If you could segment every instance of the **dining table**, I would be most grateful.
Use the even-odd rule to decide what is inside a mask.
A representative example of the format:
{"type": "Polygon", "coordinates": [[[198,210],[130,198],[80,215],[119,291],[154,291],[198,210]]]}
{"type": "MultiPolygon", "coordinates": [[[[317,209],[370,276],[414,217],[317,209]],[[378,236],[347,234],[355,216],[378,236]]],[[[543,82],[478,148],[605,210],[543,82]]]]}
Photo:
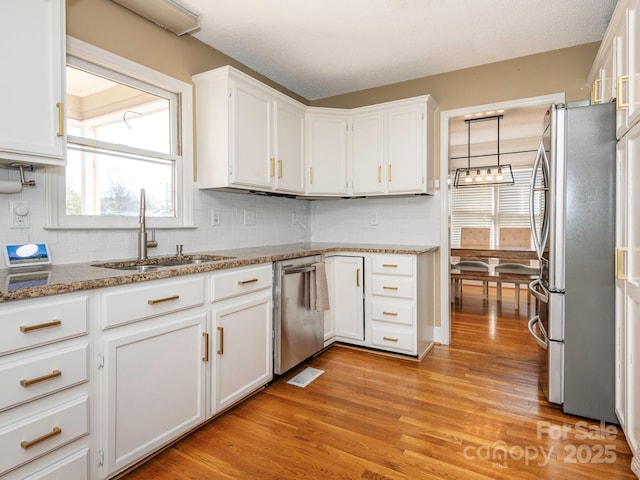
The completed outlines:
{"type": "Polygon", "coordinates": [[[450,251],[451,257],[459,257],[470,260],[481,260],[485,261],[489,258],[494,258],[517,263],[528,262],[530,260],[538,260],[537,252],[531,248],[515,246],[502,246],[494,247],[466,245],[464,246],[451,246],[450,251]]]}

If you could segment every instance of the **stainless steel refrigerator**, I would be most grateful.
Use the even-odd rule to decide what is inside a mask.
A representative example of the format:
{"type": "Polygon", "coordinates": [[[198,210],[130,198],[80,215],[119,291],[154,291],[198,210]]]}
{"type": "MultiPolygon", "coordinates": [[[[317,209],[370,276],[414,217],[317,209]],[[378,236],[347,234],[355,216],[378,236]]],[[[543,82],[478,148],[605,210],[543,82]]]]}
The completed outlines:
{"type": "Polygon", "coordinates": [[[617,423],[614,407],[615,397],[615,329],[614,278],[615,216],[615,104],[595,105],[552,105],[547,112],[543,137],[535,163],[531,185],[531,219],[533,235],[541,266],[539,278],[530,284],[529,289],[536,298],[536,315],[529,322],[529,330],[540,349],[540,385],[549,402],[561,404],[564,412],[594,419],[617,423]]]}

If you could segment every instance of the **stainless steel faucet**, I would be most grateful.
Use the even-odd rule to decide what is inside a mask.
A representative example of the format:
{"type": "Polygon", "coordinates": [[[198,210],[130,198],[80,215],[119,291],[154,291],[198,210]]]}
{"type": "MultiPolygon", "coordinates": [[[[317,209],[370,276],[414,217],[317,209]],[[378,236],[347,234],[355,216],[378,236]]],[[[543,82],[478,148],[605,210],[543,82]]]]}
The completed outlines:
{"type": "Polygon", "coordinates": [[[144,260],[148,258],[147,249],[157,247],[157,242],[155,239],[155,231],[152,231],[152,240],[147,240],[146,221],[146,207],[145,192],[144,188],[140,190],[140,205],[139,222],[140,226],[138,234],[138,260],[144,260]]]}

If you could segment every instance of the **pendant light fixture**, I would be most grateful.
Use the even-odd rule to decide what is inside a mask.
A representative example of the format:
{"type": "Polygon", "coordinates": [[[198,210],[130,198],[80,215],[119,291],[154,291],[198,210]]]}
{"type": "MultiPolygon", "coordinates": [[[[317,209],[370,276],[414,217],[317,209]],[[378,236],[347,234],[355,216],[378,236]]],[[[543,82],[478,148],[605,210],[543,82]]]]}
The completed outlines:
{"type": "Polygon", "coordinates": [[[456,169],[454,184],[456,188],[485,186],[499,184],[499,185],[515,183],[512,171],[510,164],[500,165],[500,121],[503,117],[503,115],[490,116],[470,119],[466,119],[468,133],[467,158],[467,167],[456,169]],[[471,123],[483,121],[493,121],[494,119],[497,123],[497,165],[492,165],[471,167],[471,123]]]}

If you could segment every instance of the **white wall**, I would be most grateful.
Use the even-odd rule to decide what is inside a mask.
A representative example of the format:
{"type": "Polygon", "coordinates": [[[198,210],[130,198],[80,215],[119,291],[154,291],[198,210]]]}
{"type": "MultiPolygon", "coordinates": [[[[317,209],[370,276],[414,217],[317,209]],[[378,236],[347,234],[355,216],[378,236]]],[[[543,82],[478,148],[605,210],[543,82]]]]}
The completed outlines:
{"type": "MultiPolygon", "coordinates": [[[[184,253],[273,244],[297,243],[301,241],[310,241],[311,207],[310,202],[302,200],[235,193],[224,193],[196,190],[194,192],[194,217],[197,228],[185,229],[157,230],[156,237],[159,247],[149,250],[149,255],[174,254],[176,244],[184,244],[184,253]],[[245,209],[255,211],[255,225],[246,227],[243,223],[245,209]],[[214,208],[221,211],[220,226],[211,226],[211,212],[214,208]],[[291,222],[291,212],[296,213],[303,224],[307,225],[307,230],[291,222]]],[[[26,187],[19,194],[0,194],[0,243],[23,243],[33,241],[43,241],[49,243],[54,263],[71,263],[123,258],[131,258],[137,256],[137,230],[45,230],[43,226],[46,218],[45,189],[45,171],[41,169],[34,172],[26,172],[26,179],[36,179],[36,187],[26,187]],[[10,228],[9,206],[11,201],[25,201],[29,203],[31,227],[26,229],[10,228]]],[[[19,176],[17,170],[0,168],[0,180],[17,180],[19,176]]],[[[0,268],[6,268],[3,257],[0,261],[0,268]]],[[[148,219],[148,229],[152,228],[153,219],[148,219]]]]}
{"type": "Polygon", "coordinates": [[[440,193],[436,192],[435,196],[422,196],[327,200],[315,200],[312,205],[313,219],[313,228],[311,239],[318,242],[346,242],[388,244],[438,245],[440,241],[440,193]],[[370,226],[370,213],[377,213],[378,226],[370,226]]]}

